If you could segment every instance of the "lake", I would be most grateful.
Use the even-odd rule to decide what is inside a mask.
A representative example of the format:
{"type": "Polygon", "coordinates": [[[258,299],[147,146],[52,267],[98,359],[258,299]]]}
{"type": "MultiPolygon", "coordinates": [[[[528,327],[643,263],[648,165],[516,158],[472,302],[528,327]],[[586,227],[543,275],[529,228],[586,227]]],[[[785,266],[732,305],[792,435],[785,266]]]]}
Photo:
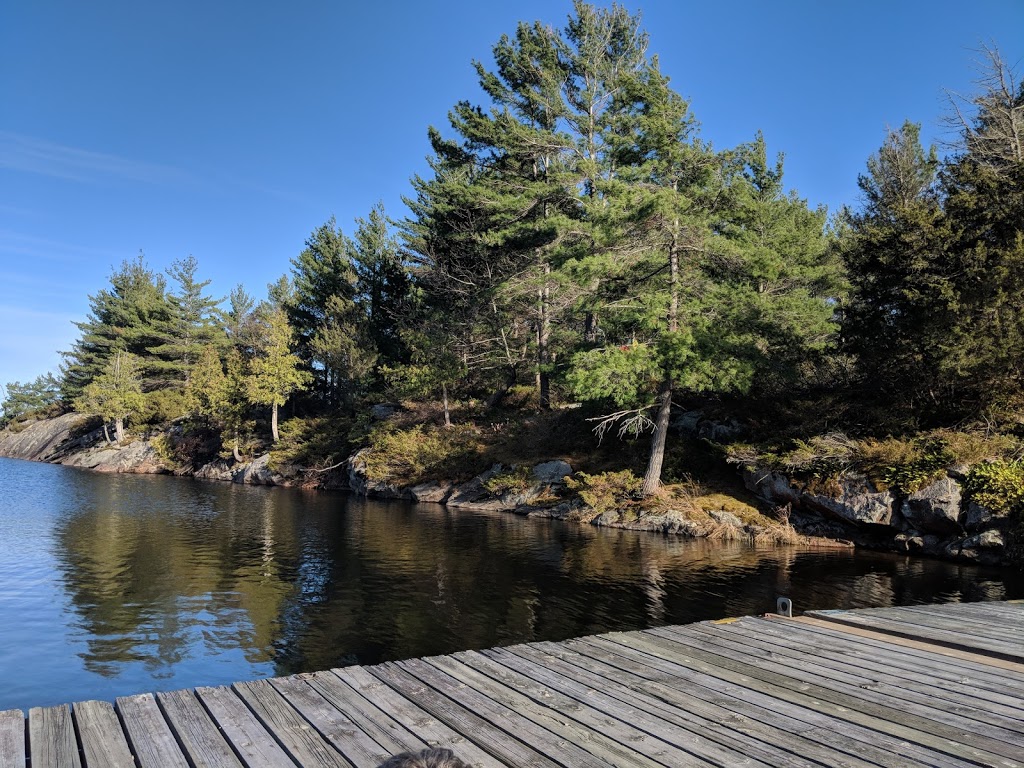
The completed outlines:
{"type": "Polygon", "coordinates": [[[773,611],[777,594],[792,597],[798,610],[1024,598],[1024,575],[1019,570],[986,568],[877,553],[718,543],[487,513],[449,511],[440,506],[366,500],[339,493],[252,487],[161,476],[106,475],[45,464],[0,458],[0,710],[203,685],[495,646],[773,611]]]}

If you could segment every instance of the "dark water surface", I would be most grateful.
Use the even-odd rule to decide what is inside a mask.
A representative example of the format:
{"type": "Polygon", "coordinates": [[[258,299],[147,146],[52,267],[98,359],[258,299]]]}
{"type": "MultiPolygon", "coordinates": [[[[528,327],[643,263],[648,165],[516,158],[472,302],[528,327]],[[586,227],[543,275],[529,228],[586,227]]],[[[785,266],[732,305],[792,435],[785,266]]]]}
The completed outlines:
{"type": "Polygon", "coordinates": [[[202,685],[508,644],[772,611],[777,594],[791,595],[799,609],[877,606],[939,601],[1024,598],[1024,576],[1016,570],[988,569],[880,554],[751,547],[523,519],[512,515],[446,511],[439,506],[365,501],[344,494],[247,487],[169,477],[103,475],[56,466],[0,459],[0,710],[202,685]]]}

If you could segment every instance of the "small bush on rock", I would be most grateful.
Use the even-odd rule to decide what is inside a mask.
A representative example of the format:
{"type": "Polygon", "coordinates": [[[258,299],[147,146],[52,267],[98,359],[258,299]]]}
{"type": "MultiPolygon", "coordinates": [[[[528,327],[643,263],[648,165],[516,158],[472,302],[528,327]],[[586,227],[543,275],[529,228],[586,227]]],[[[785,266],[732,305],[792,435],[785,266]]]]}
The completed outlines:
{"type": "Polygon", "coordinates": [[[566,478],[566,487],[575,492],[588,507],[598,513],[606,512],[616,508],[622,504],[635,499],[642,485],[642,480],[629,470],[614,472],[605,472],[593,475],[581,472],[566,478]]]}

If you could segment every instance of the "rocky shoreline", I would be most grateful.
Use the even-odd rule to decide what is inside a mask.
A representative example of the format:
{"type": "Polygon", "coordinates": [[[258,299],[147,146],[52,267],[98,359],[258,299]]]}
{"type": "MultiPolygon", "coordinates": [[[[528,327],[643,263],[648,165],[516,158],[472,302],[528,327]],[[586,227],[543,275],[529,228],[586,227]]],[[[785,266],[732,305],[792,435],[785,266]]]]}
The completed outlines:
{"type": "MultiPolygon", "coordinates": [[[[708,535],[708,526],[695,523],[688,515],[670,510],[626,519],[616,511],[585,515],[578,502],[560,500],[564,479],[574,468],[559,459],[530,466],[519,487],[493,493],[487,482],[512,468],[497,464],[465,483],[428,482],[409,486],[369,479],[366,472],[365,449],[329,472],[312,474],[297,467],[272,467],[268,453],[244,464],[220,459],[196,468],[172,468],[161,456],[152,439],[139,438],[123,446],[107,445],[99,429],[81,435],[82,416],[67,414],[57,418],[29,423],[20,432],[0,432],[0,456],[61,464],[101,472],[151,474],[171,474],[253,485],[347,490],[366,497],[436,503],[455,509],[510,512],[525,516],[588,522],[595,525],[694,536],[708,535]]],[[[746,488],[783,513],[798,534],[800,544],[839,547],[859,546],[985,564],[1007,563],[1007,517],[964,500],[959,480],[952,472],[904,499],[875,487],[868,478],[853,473],[837,479],[826,489],[772,471],[748,466],[741,470],[746,488]]],[[[718,536],[758,539],[766,530],[724,510],[706,510],[718,536]]]]}

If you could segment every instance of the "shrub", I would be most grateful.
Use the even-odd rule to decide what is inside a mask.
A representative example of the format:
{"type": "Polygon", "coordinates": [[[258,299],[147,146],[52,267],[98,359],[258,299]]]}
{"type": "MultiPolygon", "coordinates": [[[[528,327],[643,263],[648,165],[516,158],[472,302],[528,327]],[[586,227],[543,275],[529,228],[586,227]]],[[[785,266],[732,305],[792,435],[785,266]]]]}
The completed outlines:
{"type": "Polygon", "coordinates": [[[456,481],[467,479],[482,471],[479,440],[475,428],[470,425],[456,426],[448,429],[425,427],[420,424],[404,431],[383,424],[369,435],[369,449],[365,456],[367,477],[371,480],[412,484],[429,480],[446,479],[456,481]]]}
{"type": "Polygon", "coordinates": [[[520,466],[511,468],[494,475],[483,483],[484,488],[496,496],[500,496],[508,492],[524,492],[533,485],[531,468],[527,466],[520,466]]]}
{"type": "Polygon", "coordinates": [[[605,472],[593,475],[581,472],[566,478],[566,487],[577,493],[583,502],[597,513],[602,513],[616,508],[624,503],[635,499],[642,485],[642,480],[629,470],[615,472],[605,472]]]}
{"type": "Polygon", "coordinates": [[[971,500],[980,505],[997,512],[1019,512],[1024,501],[1024,463],[1017,461],[997,460],[974,465],[963,482],[965,495],[971,500]]]}

